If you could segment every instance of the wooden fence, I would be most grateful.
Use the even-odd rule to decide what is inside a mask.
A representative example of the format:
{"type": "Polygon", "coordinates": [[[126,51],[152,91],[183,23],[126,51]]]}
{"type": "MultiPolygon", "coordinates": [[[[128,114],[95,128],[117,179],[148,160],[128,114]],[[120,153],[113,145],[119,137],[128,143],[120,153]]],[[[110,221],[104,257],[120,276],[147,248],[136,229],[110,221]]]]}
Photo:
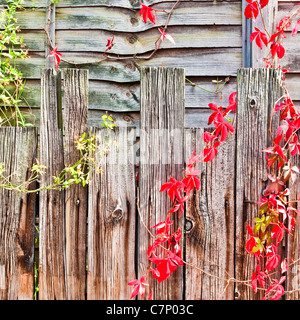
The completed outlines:
{"type": "MultiPolygon", "coordinates": [[[[39,182],[40,187],[47,186],[60,171],[78,160],[79,153],[74,144],[75,137],[87,132],[95,134],[97,145],[110,142],[115,142],[106,155],[95,153],[95,161],[101,161],[102,174],[92,170],[90,183],[85,187],[74,185],[65,191],[43,190],[37,194],[0,189],[0,299],[33,299],[37,284],[35,268],[38,268],[38,300],[89,299],[130,299],[131,288],[127,283],[143,274],[148,266],[146,251],[150,242],[150,236],[144,225],[149,227],[164,219],[171,205],[165,193],[159,193],[161,184],[167,182],[170,176],[180,179],[187,160],[195,149],[200,152],[203,147],[202,136],[204,128],[186,129],[184,124],[185,100],[185,74],[182,68],[147,68],[141,70],[141,95],[140,128],[117,128],[113,130],[87,127],[88,93],[88,70],[63,69],[63,80],[61,72],[51,69],[43,69],[41,84],[41,121],[40,132],[35,128],[0,128],[0,163],[4,163],[5,175],[15,183],[26,181],[36,157],[48,168],[39,182]],[[38,235],[38,250],[35,250],[35,234],[38,235]],[[38,216],[38,232],[35,232],[35,220],[38,216]],[[136,179],[137,165],[139,163],[139,180],[136,179]],[[61,81],[64,85],[64,95],[61,94],[61,81]]],[[[170,279],[159,284],[153,281],[154,299],[224,299],[231,300],[259,299],[261,294],[255,294],[250,286],[240,282],[227,282],[230,278],[249,280],[254,270],[253,257],[248,256],[245,248],[247,236],[246,225],[257,213],[257,204],[267,181],[265,160],[262,150],[269,145],[268,120],[274,103],[281,96],[280,75],[275,69],[239,69],[237,79],[238,105],[235,117],[236,134],[222,145],[217,156],[212,162],[198,164],[201,174],[201,190],[193,194],[186,206],[184,215],[174,223],[185,231],[182,244],[184,248],[184,258],[189,264],[177,269],[170,279]]],[[[299,258],[299,226],[293,237],[287,238],[281,249],[282,253],[293,259],[299,258]]],[[[291,290],[299,285],[297,269],[288,271],[287,289],[291,290]]],[[[286,298],[299,299],[298,292],[286,298]]],[[[292,197],[297,194],[298,184],[292,191],[292,197]]],[[[274,118],[274,129],[279,120],[274,118]]],[[[37,186],[29,185],[32,190],[37,186]]]]}

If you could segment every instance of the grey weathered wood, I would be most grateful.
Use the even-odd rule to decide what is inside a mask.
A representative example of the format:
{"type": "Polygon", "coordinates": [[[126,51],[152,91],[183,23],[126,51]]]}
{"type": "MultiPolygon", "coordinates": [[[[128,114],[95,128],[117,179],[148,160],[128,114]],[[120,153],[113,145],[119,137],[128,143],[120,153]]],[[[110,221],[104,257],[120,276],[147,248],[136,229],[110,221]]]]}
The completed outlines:
{"type": "MultiPolygon", "coordinates": [[[[155,28],[157,32],[157,27],[165,24],[167,14],[159,12],[156,13],[156,26],[149,22],[145,24],[138,10],[129,10],[118,7],[120,6],[112,7],[99,6],[75,7],[66,6],[60,8],[57,3],[56,8],[56,19],[55,21],[56,29],[64,29],[68,30],[77,29],[100,29],[109,31],[134,32],[140,32],[155,28]]],[[[173,13],[169,26],[178,25],[241,25],[242,20],[241,4],[238,2],[218,2],[214,5],[211,3],[188,1],[180,5],[173,13]]],[[[31,29],[40,30],[40,25],[45,25],[46,10],[42,8],[38,8],[34,11],[29,10],[17,12],[17,17],[21,30],[26,29],[31,29]]],[[[160,3],[159,9],[171,10],[172,4],[167,3],[160,3]]]]}
{"type": "MultiPolygon", "coordinates": [[[[240,69],[238,73],[237,82],[238,103],[237,110],[237,126],[236,159],[236,215],[235,270],[236,278],[242,280],[249,280],[255,270],[255,257],[246,254],[246,242],[249,236],[246,230],[247,222],[251,223],[252,219],[258,216],[258,203],[268,182],[265,154],[262,150],[272,145],[269,133],[269,122],[271,111],[276,101],[282,96],[281,79],[281,74],[278,70],[258,68],[259,69],[240,69]]],[[[261,297],[260,293],[256,295],[251,287],[247,287],[240,283],[236,283],[236,298],[241,300],[254,299],[261,297]]],[[[279,123],[278,117],[274,116],[272,127],[275,131],[279,123]]]]}
{"type": "MultiPolygon", "coordinates": [[[[44,300],[62,300],[66,299],[65,269],[64,244],[64,196],[62,191],[58,190],[43,190],[40,192],[39,215],[39,299],[44,300]]],[[[53,176],[58,176],[60,172],[64,169],[63,146],[61,104],[60,88],[61,84],[61,76],[60,72],[53,69],[42,69],[41,92],[41,109],[40,142],[40,162],[47,167],[47,171],[41,178],[41,187],[49,186],[53,184],[53,176]]]]}
{"type": "MultiPolygon", "coordinates": [[[[66,272],[67,300],[84,300],[86,288],[86,238],[87,202],[87,188],[79,184],[71,185],[65,192],[65,228],[66,234],[65,238],[66,272]]],[[[68,69],[64,71],[64,106],[65,154],[65,167],[72,166],[81,158],[80,152],[76,147],[75,139],[81,137],[83,133],[87,131],[88,105],[88,70],[68,69]]],[[[66,179],[71,177],[68,173],[66,179]]]]}
{"type": "MultiPolygon", "coordinates": [[[[164,66],[169,67],[177,67],[180,60],[180,66],[186,69],[186,77],[213,76],[213,77],[220,76],[236,76],[236,70],[242,66],[242,52],[241,48],[213,48],[209,49],[205,48],[175,49],[171,51],[160,51],[150,60],[138,60],[137,63],[140,67],[144,66],[155,67],[161,66],[163,61],[164,66]]],[[[91,80],[104,80],[116,82],[135,82],[140,80],[140,74],[137,68],[130,59],[123,61],[103,61],[99,64],[95,64],[77,65],[81,68],[88,69],[91,80]]],[[[22,70],[25,79],[40,79],[40,69],[45,66],[44,54],[34,51],[26,61],[16,59],[16,67],[22,70]]],[[[76,52],[70,52],[63,55],[65,59],[79,63],[83,63],[99,61],[99,53],[76,52]]],[[[70,68],[69,64],[61,62],[60,68],[70,68]]]]}
{"type": "MultiPolygon", "coordinates": [[[[265,25],[270,35],[272,35],[276,30],[277,22],[276,24],[277,10],[278,5],[277,4],[278,0],[271,0],[262,12],[264,23],[261,18],[257,19],[256,23],[252,23],[252,32],[256,31],[254,30],[255,27],[261,29],[259,30],[264,30],[265,25]]],[[[253,41],[252,48],[252,65],[250,65],[254,68],[264,67],[264,58],[268,56],[270,49],[270,47],[264,46],[261,50],[253,41]]]]}
{"type": "Polygon", "coordinates": [[[93,157],[96,163],[91,174],[91,181],[89,185],[88,224],[87,282],[87,300],[122,300],[130,298],[132,288],[126,284],[135,279],[136,262],[135,261],[136,239],[135,232],[136,220],[135,156],[136,150],[134,145],[135,139],[135,128],[118,128],[113,130],[93,128],[92,132],[96,137],[97,148],[93,157]]]}
{"type": "MultiPolygon", "coordinates": [[[[241,30],[240,26],[201,26],[196,28],[189,26],[174,26],[168,28],[168,33],[172,35],[176,43],[175,45],[169,41],[163,41],[160,47],[162,49],[187,48],[227,47],[241,47],[241,30]]],[[[65,52],[79,51],[86,52],[94,51],[103,52],[106,48],[107,38],[111,37],[111,32],[107,31],[100,32],[97,30],[78,30],[75,32],[71,30],[58,30],[56,33],[56,44],[60,51],[65,52]]],[[[109,53],[128,55],[146,53],[155,49],[155,42],[160,34],[153,31],[149,30],[142,33],[114,33],[114,45],[109,53]]],[[[19,34],[24,37],[24,42],[31,51],[43,51],[45,48],[45,36],[44,32],[38,32],[36,30],[19,34]]]]}
{"type": "MultiPolygon", "coordinates": [[[[187,48],[227,47],[241,47],[242,43],[241,39],[241,30],[240,26],[201,26],[196,28],[189,26],[172,26],[168,28],[168,33],[171,34],[175,42],[175,45],[169,41],[163,41],[160,47],[162,49],[187,48]]],[[[67,52],[78,51],[87,52],[94,51],[103,52],[106,48],[107,38],[111,37],[111,32],[109,31],[99,33],[99,30],[79,30],[75,32],[72,30],[62,30],[57,32],[56,36],[58,48],[62,51],[67,52]]],[[[154,30],[149,30],[142,33],[114,33],[114,45],[110,51],[113,54],[129,55],[146,53],[155,49],[155,41],[159,38],[159,33],[154,32],[154,30]]],[[[38,52],[42,47],[43,42],[34,44],[38,52]]],[[[24,38],[26,44],[28,38],[32,35],[27,33],[24,38]]]]}
{"type": "MultiPolygon", "coordinates": [[[[295,216],[296,220],[296,224],[292,233],[286,236],[286,257],[292,260],[287,260],[287,263],[290,264],[300,258],[300,217],[296,214],[295,216]]],[[[299,290],[300,284],[300,268],[299,263],[294,263],[296,264],[290,266],[286,274],[287,278],[286,283],[286,291],[295,291],[285,295],[285,299],[290,300],[299,300],[300,296],[299,290]]],[[[300,185],[298,176],[296,181],[294,185],[290,185],[290,192],[289,201],[294,201],[299,199],[300,185]]],[[[292,164],[297,166],[299,169],[300,163],[298,154],[291,159],[292,164]]],[[[299,203],[294,203],[293,205],[298,211],[300,208],[299,203]]]]}
{"type": "MultiPolygon", "coordinates": [[[[57,4],[57,6],[66,7],[77,7],[96,6],[117,7],[133,9],[140,9],[140,0],[83,0],[85,1],[79,0],[60,0],[57,4]]],[[[22,7],[27,7],[31,8],[33,6],[38,8],[45,7],[45,0],[35,0],[34,3],[30,0],[25,0],[22,7]]],[[[148,6],[156,5],[155,8],[163,1],[159,0],[142,1],[143,3],[148,6]]],[[[218,2],[236,2],[236,0],[218,0],[218,2]]],[[[0,5],[6,4],[6,0],[0,0],[0,5]]],[[[174,2],[174,0],[164,0],[164,2],[174,2]]],[[[204,0],[190,0],[196,2],[206,1],[204,0]]]]}
{"type": "MultiPolygon", "coordinates": [[[[148,246],[153,240],[144,226],[143,223],[151,230],[154,225],[161,221],[165,221],[168,213],[172,206],[167,194],[167,192],[161,193],[159,192],[161,185],[169,180],[171,176],[177,179],[181,179],[184,160],[183,149],[183,145],[184,135],[183,131],[184,125],[184,84],[185,78],[184,69],[180,68],[142,68],[141,75],[141,116],[140,149],[139,194],[140,215],[139,230],[139,277],[146,273],[150,263],[147,259],[147,253],[148,246]]],[[[157,281],[152,279],[148,279],[153,287],[154,299],[183,299],[183,289],[182,268],[179,267],[171,276],[171,278],[158,285],[157,281]]],[[[175,216],[172,228],[174,232],[179,226],[182,230],[182,219],[178,220],[175,216]]]]}
{"type": "MultiPolygon", "coordinates": [[[[233,281],[227,288],[227,284],[226,279],[234,278],[234,248],[235,224],[235,137],[231,135],[218,149],[218,154],[211,162],[205,163],[198,163],[194,169],[201,171],[201,187],[199,191],[194,191],[186,205],[186,218],[185,222],[186,236],[186,256],[185,260],[200,269],[193,268],[189,265],[186,266],[185,285],[185,298],[188,300],[198,299],[203,300],[234,300],[234,285],[233,281]]],[[[187,129],[185,132],[185,155],[186,163],[196,149],[196,154],[201,154],[204,147],[204,143],[202,139],[203,129],[187,129]]]]}
{"type": "MultiPolygon", "coordinates": [[[[84,10],[80,7],[61,7],[56,9],[56,25],[57,29],[99,29],[111,31],[141,32],[151,29],[155,29],[159,26],[164,25],[166,20],[166,14],[161,12],[156,12],[156,24],[149,22],[145,24],[138,10],[134,11],[130,10],[126,10],[119,7],[112,8],[102,7],[85,7],[84,10]]],[[[241,5],[239,2],[227,3],[221,3],[217,2],[214,6],[210,3],[192,2],[183,2],[174,10],[168,26],[179,25],[241,25],[242,14],[241,9],[241,5]]],[[[170,10],[172,6],[168,3],[161,3],[158,9],[170,10]]]]}
{"type": "MultiPolygon", "coordinates": [[[[50,2],[52,1],[50,0],[46,0],[46,7],[47,5],[46,14],[46,19],[45,23],[46,29],[49,35],[49,37],[53,46],[55,46],[55,4],[50,2]]],[[[52,49],[48,37],[46,37],[46,45],[45,52],[46,64],[46,68],[54,68],[55,64],[54,57],[49,55],[52,49]]]]}
{"type": "MultiPolygon", "coordinates": [[[[32,300],[34,289],[33,285],[34,247],[34,241],[35,195],[23,193],[17,191],[5,190],[1,188],[0,191],[0,300],[32,300]]],[[[12,128],[0,128],[0,162],[4,168],[4,176],[10,180],[13,184],[20,185],[29,179],[33,163],[36,156],[37,146],[37,132],[36,128],[12,128]]],[[[35,188],[35,184],[30,184],[27,189],[35,188]]]]}
{"type": "MultiPolygon", "coordinates": [[[[140,110],[140,83],[126,83],[118,84],[105,81],[89,80],[89,110],[100,110],[112,112],[136,112],[140,110]]],[[[223,105],[224,101],[228,101],[229,94],[235,90],[236,90],[236,79],[232,77],[229,83],[224,86],[221,92],[217,94],[213,93],[217,88],[216,84],[212,82],[218,79],[215,77],[200,77],[194,78],[189,77],[188,79],[205,89],[212,92],[207,92],[191,85],[187,82],[185,87],[186,95],[186,109],[190,108],[199,110],[200,109],[207,109],[209,103],[214,103],[218,105],[223,105]]],[[[28,105],[32,108],[40,108],[40,80],[27,80],[25,88],[21,99],[23,100],[19,107],[28,105]]],[[[298,82],[287,81],[288,88],[296,88],[298,83],[298,82]]],[[[12,93],[15,87],[11,86],[6,88],[12,93]]],[[[219,85],[223,85],[225,79],[219,77],[219,81],[223,80],[219,85]]],[[[62,92],[65,90],[62,87],[62,92]]]]}

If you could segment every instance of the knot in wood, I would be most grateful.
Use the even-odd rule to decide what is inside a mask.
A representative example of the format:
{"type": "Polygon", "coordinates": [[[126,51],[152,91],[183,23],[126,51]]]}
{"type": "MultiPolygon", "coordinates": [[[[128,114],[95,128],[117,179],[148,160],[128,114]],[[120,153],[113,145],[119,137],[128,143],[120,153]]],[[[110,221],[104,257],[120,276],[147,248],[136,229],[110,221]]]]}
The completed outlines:
{"type": "Polygon", "coordinates": [[[257,104],[256,99],[254,98],[250,98],[250,103],[249,103],[251,108],[254,108],[257,104]]]}
{"type": "Polygon", "coordinates": [[[112,217],[114,220],[116,222],[122,219],[123,215],[123,210],[120,208],[116,208],[112,213],[112,217]]]}
{"type": "Polygon", "coordinates": [[[190,220],[186,220],[185,225],[186,232],[189,232],[193,227],[193,222],[190,220]]]}
{"type": "Polygon", "coordinates": [[[134,25],[138,23],[138,20],[136,18],[132,17],[130,20],[131,24],[134,25]]]}
{"type": "Polygon", "coordinates": [[[134,36],[130,36],[128,40],[130,44],[134,44],[136,42],[136,38],[134,36]]]}
{"type": "Polygon", "coordinates": [[[126,115],[124,117],[123,115],[123,120],[127,122],[131,122],[132,120],[132,118],[130,116],[126,115]]]}

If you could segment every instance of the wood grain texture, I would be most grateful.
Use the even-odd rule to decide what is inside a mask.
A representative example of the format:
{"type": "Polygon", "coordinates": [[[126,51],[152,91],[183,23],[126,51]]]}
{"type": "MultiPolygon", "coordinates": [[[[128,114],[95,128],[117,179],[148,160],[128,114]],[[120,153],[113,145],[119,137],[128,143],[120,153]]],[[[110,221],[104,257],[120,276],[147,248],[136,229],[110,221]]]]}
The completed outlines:
{"type": "MultiPolygon", "coordinates": [[[[177,67],[178,65],[186,69],[186,76],[190,77],[211,76],[215,77],[218,76],[236,76],[237,69],[242,66],[242,48],[192,48],[188,49],[161,50],[150,60],[141,60],[137,61],[138,66],[160,67],[162,64],[166,67],[177,67]]],[[[115,82],[136,82],[140,80],[140,74],[138,69],[130,59],[123,61],[103,61],[99,64],[89,64],[76,67],[89,70],[89,76],[91,80],[103,80],[115,82]]],[[[16,59],[16,67],[20,69],[26,79],[40,79],[40,71],[45,65],[44,55],[38,52],[31,53],[30,59],[22,60],[16,59]]],[[[99,53],[73,52],[63,52],[64,58],[72,62],[81,63],[99,61],[99,53]]],[[[62,62],[59,68],[70,68],[72,65],[62,62]]]]}
{"type": "Polygon", "coordinates": [[[93,128],[91,134],[95,134],[98,147],[94,156],[97,166],[92,172],[89,187],[88,220],[87,295],[87,300],[122,300],[130,298],[132,288],[126,284],[135,279],[135,258],[136,240],[135,236],[136,218],[135,160],[135,128],[120,128],[112,130],[93,128]]]}
{"type": "MultiPolygon", "coordinates": [[[[162,49],[187,48],[228,47],[242,47],[241,34],[241,30],[240,26],[202,26],[198,27],[190,26],[174,26],[168,28],[168,33],[171,34],[175,42],[175,45],[169,41],[163,41],[160,47],[162,49]]],[[[58,48],[62,51],[70,52],[74,51],[91,52],[102,52],[106,49],[107,39],[111,36],[111,32],[99,32],[99,30],[79,30],[75,32],[72,30],[59,30],[56,34],[58,48]]],[[[119,32],[114,34],[114,45],[110,51],[113,54],[128,55],[141,54],[149,52],[155,49],[155,43],[161,34],[153,30],[149,30],[141,33],[119,32]]],[[[37,51],[42,49],[43,41],[35,47],[30,46],[31,50],[37,51]]],[[[23,40],[26,42],[26,35],[23,40]]]]}
{"type": "MultiPolygon", "coordinates": [[[[199,191],[195,191],[187,202],[186,207],[185,227],[186,233],[186,255],[185,260],[200,269],[193,268],[189,265],[186,266],[185,285],[185,298],[188,300],[224,300],[234,300],[234,286],[232,282],[228,288],[226,280],[234,276],[234,250],[235,228],[235,137],[231,136],[219,148],[218,154],[211,162],[207,163],[197,164],[195,169],[201,171],[201,187],[199,191]]],[[[186,129],[185,134],[185,155],[186,163],[194,151],[198,154],[202,152],[204,145],[202,138],[203,129],[186,129]]]]}
{"type": "MultiPolygon", "coordinates": [[[[114,7],[134,9],[140,9],[140,0],[60,0],[57,4],[58,7],[76,7],[97,6],[114,7]]],[[[45,0],[35,0],[33,3],[32,0],[24,0],[23,7],[29,8],[34,7],[40,8],[41,7],[45,7],[45,0]]],[[[148,6],[153,6],[156,8],[160,3],[165,2],[171,3],[175,0],[144,0],[143,3],[148,6]]],[[[218,2],[239,2],[236,0],[218,0],[218,2]]],[[[207,0],[188,0],[191,2],[204,2],[207,0]]],[[[0,5],[5,5],[7,0],[0,0],[0,5]]]]}
{"type": "MultiPolygon", "coordinates": [[[[149,263],[146,254],[148,247],[152,240],[149,234],[142,223],[144,223],[149,229],[160,221],[165,221],[168,212],[172,206],[170,201],[166,192],[159,193],[161,185],[169,180],[171,176],[177,179],[181,179],[184,160],[183,149],[184,132],[183,134],[184,122],[184,69],[180,68],[143,68],[141,74],[141,117],[140,150],[139,193],[140,214],[139,237],[139,278],[146,273],[149,263]]],[[[169,279],[157,285],[157,280],[151,280],[151,286],[153,290],[154,299],[183,299],[183,288],[182,269],[178,268],[169,279]]],[[[179,226],[182,230],[182,222],[176,218],[172,227],[174,232],[179,226]]]]}
{"type": "MultiPolygon", "coordinates": [[[[300,218],[297,214],[295,215],[296,223],[295,227],[292,233],[286,236],[286,257],[293,260],[287,260],[288,265],[300,258],[300,218]]],[[[295,263],[295,264],[289,267],[286,276],[287,276],[286,285],[286,291],[291,291],[295,290],[297,291],[285,295],[285,299],[290,300],[299,300],[300,296],[299,290],[300,284],[300,268],[299,263],[295,263]]],[[[290,186],[290,192],[289,201],[294,201],[299,199],[300,185],[298,176],[295,184],[290,186]]],[[[292,164],[297,166],[299,169],[300,163],[299,158],[300,157],[296,156],[291,159],[292,164]]],[[[298,210],[300,209],[299,203],[294,203],[294,207],[298,210]]]]}
{"type": "MultiPolygon", "coordinates": [[[[235,256],[236,274],[236,278],[240,280],[249,280],[255,270],[255,257],[246,254],[246,243],[248,236],[246,229],[247,222],[251,223],[252,219],[256,217],[258,212],[258,203],[267,184],[267,166],[264,153],[261,151],[271,145],[270,137],[268,132],[270,115],[275,102],[278,99],[282,96],[281,81],[281,75],[278,70],[258,68],[259,69],[240,69],[238,73],[237,82],[238,105],[237,106],[237,120],[236,129],[237,133],[236,152],[236,251],[235,256]]],[[[236,283],[236,298],[241,300],[258,299],[262,297],[259,292],[256,296],[251,287],[247,287],[242,284],[236,283]]],[[[272,123],[272,127],[275,131],[280,121],[274,116],[272,123]]]]}
{"type": "MultiPolygon", "coordinates": [[[[1,188],[0,191],[0,293],[0,300],[32,300],[34,289],[33,285],[34,247],[34,239],[35,231],[34,227],[35,217],[35,195],[23,193],[15,191],[5,190],[1,188]]],[[[4,176],[8,178],[14,184],[18,185],[22,184],[29,178],[31,169],[35,159],[37,150],[37,132],[36,128],[12,128],[0,128],[0,163],[2,163],[4,168],[4,176]]],[[[29,185],[31,190],[36,185],[29,185]]]]}
{"type": "MultiPolygon", "coordinates": [[[[66,270],[67,300],[84,300],[86,291],[86,234],[87,212],[87,187],[84,187],[80,184],[76,184],[65,190],[65,224],[66,236],[65,241],[66,255],[66,270]]],[[[64,125],[65,135],[64,139],[65,151],[65,167],[72,166],[81,158],[80,152],[76,147],[76,139],[82,136],[83,132],[87,132],[88,118],[88,70],[68,69],[64,71],[64,125]]],[[[66,179],[72,178],[68,173],[66,179]]]]}
{"type": "MultiPolygon", "coordinates": [[[[145,23],[139,13],[139,10],[128,10],[117,7],[113,8],[107,7],[62,7],[56,9],[56,28],[65,30],[88,29],[106,30],[112,32],[116,31],[127,32],[138,32],[154,29],[165,24],[166,18],[166,13],[160,12],[156,12],[156,25],[150,22],[145,23]]],[[[241,25],[242,17],[241,6],[241,2],[223,3],[217,2],[216,4],[201,2],[182,2],[173,13],[168,26],[181,25],[241,25]]],[[[170,3],[160,3],[159,10],[170,10],[172,6],[170,3]]],[[[25,20],[24,25],[23,29],[27,28],[25,20]]]]}
{"type": "MultiPolygon", "coordinates": [[[[168,33],[171,34],[176,44],[175,45],[169,41],[165,41],[159,46],[163,49],[186,48],[224,47],[241,47],[241,30],[240,26],[201,26],[196,28],[192,26],[168,27],[168,33]]],[[[105,31],[99,32],[99,30],[78,30],[75,32],[72,30],[58,30],[56,33],[56,44],[60,51],[71,52],[81,51],[84,52],[102,52],[106,49],[107,39],[111,36],[111,32],[105,31]]],[[[122,32],[114,33],[114,45],[110,51],[110,53],[125,55],[129,55],[146,53],[155,49],[155,42],[158,38],[160,33],[153,30],[149,30],[141,33],[134,33],[122,32]]],[[[26,30],[28,31],[19,34],[23,36],[25,45],[32,51],[43,51],[45,48],[45,36],[44,32],[26,30]]]]}
{"type": "MultiPolygon", "coordinates": [[[[58,190],[41,190],[39,200],[39,300],[66,300],[66,295],[64,243],[65,243],[64,202],[64,195],[62,191],[58,190]]],[[[53,176],[58,176],[60,172],[64,169],[63,146],[62,126],[61,103],[60,89],[61,85],[61,77],[60,72],[53,69],[42,69],[41,94],[41,110],[40,143],[40,162],[47,167],[47,172],[41,178],[41,187],[45,187],[53,184],[53,176]]]]}
{"type": "MultiPolygon", "coordinates": [[[[117,84],[105,81],[89,80],[89,88],[88,97],[90,110],[94,110],[114,112],[135,112],[140,110],[140,86],[139,82],[135,83],[123,83],[117,84]]],[[[228,103],[228,98],[230,94],[236,90],[236,81],[235,77],[232,77],[229,83],[224,86],[220,93],[212,93],[217,89],[217,85],[213,81],[217,81],[217,77],[189,77],[189,80],[206,90],[203,90],[191,85],[187,81],[185,86],[186,104],[186,109],[207,109],[209,103],[214,103],[218,105],[226,106],[228,103]],[[208,90],[212,92],[204,91],[208,90]]],[[[24,106],[34,108],[40,108],[40,95],[41,85],[39,80],[27,80],[25,89],[21,98],[22,100],[20,107],[24,106]]],[[[290,81],[287,83],[296,88],[298,82],[290,81]]],[[[219,81],[223,81],[218,86],[223,85],[224,81],[224,77],[218,77],[219,81]]],[[[13,93],[14,87],[7,87],[8,90],[13,93]]],[[[64,88],[62,88],[62,93],[64,92],[64,88]]]]}

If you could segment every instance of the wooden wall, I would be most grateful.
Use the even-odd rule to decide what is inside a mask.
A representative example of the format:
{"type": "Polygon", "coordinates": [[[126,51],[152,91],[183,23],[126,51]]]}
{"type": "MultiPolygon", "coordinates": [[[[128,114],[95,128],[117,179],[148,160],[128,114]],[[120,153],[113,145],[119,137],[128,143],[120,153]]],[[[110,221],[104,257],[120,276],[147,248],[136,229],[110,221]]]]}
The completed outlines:
{"type": "MultiPolygon", "coordinates": [[[[150,61],[138,61],[139,66],[145,65],[150,66],[181,67],[185,68],[187,78],[213,92],[217,87],[211,80],[223,80],[230,75],[230,83],[225,86],[222,93],[216,94],[206,92],[187,83],[186,88],[186,127],[196,127],[206,125],[209,112],[208,103],[213,102],[219,105],[227,104],[229,94],[236,89],[236,77],[237,69],[242,66],[242,1],[211,1],[196,0],[192,1],[182,1],[172,16],[167,30],[174,38],[176,45],[166,40],[162,44],[161,49],[150,61]]],[[[110,52],[122,56],[137,54],[146,54],[154,50],[154,43],[159,36],[158,28],[164,25],[167,17],[166,13],[158,13],[156,26],[149,22],[145,24],[139,14],[140,1],[134,0],[59,0],[55,10],[55,43],[65,59],[84,62],[101,58],[108,37],[115,36],[115,45],[110,52]]],[[[140,93],[139,79],[140,75],[138,68],[129,60],[121,61],[106,61],[97,65],[85,65],[89,70],[90,78],[89,109],[89,125],[97,125],[102,114],[106,111],[114,114],[120,124],[139,125],[140,93]]],[[[27,80],[27,88],[25,94],[27,107],[31,107],[39,125],[40,89],[40,78],[41,68],[45,66],[46,36],[40,26],[46,25],[46,0],[35,0],[35,9],[32,9],[32,1],[25,1],[24,5],[28,10],[18,13],[18,19],[24,40],[30,51],[30,59],[18,62],[27,80]]],[[[143,0],[144,4],[150,5],[154,8],[170,10],[175,1],[143,0]]],[[[73,66],[61,62],[60,68],[68,68],[73,66]]],[[[7,2],[0,0],[0,4],[7,2]]]]}
{"type": "MultiPolygon", "coordinates": [[[[186,77],[195,83],[209,90],[215,91],[217,85],[211,81],[218,79],[223,81],[230,75],[230,81],[219,94],[209,93],[186,83],[186,112],[185,123],[186,127],[202,127],[206,125],[209,113],[208,103],[212,102],[221,105],[226,105],[229,94],[236,90],[236,77],[237,69],[243,66],[243,42],[246,49],[247,36],[243,27],[247,23],[243,17],[242,1],[227,1],[219,0],[207,1],[199,0],[187,1],[183,0],[174,12],[170,21],[168,31],[174,38],[176,45],[165,40],[157,54],[149,61],[138,61],[138,65],[174,67],[178,66],[186,68],[186,77]]],[[[55,42],[64,58],[77,62],[93,61],[101,58],[108,38],[114,35],[116,42],[110,53],[126,56],[137,54],[149,54],[154,48],[154,43],[159,35],[157,28],[165,25],[166,13],[158,13],[156,26],[149,22],[145,24],[139,14],[140,0],[59,0],[55,7],[55,17],[54,26],[55,42]]],[[[97,64],[81,66],[89,69],[90,78],[89,109],[89,125],[98,125],[102,114],[106,111],[112,113],[121,125],[139,126],[140,94],[140,74],[136,65],[130,60],[108,61],[97,64]]],[[[46,36],[40,25],[46,26],[47,0],[27,0],[23,2],[26,10],[18,13],[18,19],[24,40],[30,53],[30,59],[17,62],[23,72],[28,84],[24,96],[24,111],[31,109],[29,119],[39,126],[40,90],[40,78],[41,68],[45,66],[46,36]]],[[[296,104],[300,106],[300,62],[298,52],[298,41],[300,34],[284,39],[287,52],[280,65],[292,69],[286,77],[288,88],[296,104]]],[[[267,25],[272,28],[299,2],[291,0],[270,0],[268,7],[263,10],[267,25]]],[[[160,9],[170,10],[175,1],[143,0],[144,4],[160,9]]],[[[252,46],[252,67],[262,67],[262,58],[266,52],[252,46]]],[[[61,68],[69,68],[73,65],[61,63],[61,68]]],[[[252,24],[252,28],[259,25],[259,20],[252,24]]],[[[0,0],[0,5],[6,4],[6,0],[0,0]]]]}

